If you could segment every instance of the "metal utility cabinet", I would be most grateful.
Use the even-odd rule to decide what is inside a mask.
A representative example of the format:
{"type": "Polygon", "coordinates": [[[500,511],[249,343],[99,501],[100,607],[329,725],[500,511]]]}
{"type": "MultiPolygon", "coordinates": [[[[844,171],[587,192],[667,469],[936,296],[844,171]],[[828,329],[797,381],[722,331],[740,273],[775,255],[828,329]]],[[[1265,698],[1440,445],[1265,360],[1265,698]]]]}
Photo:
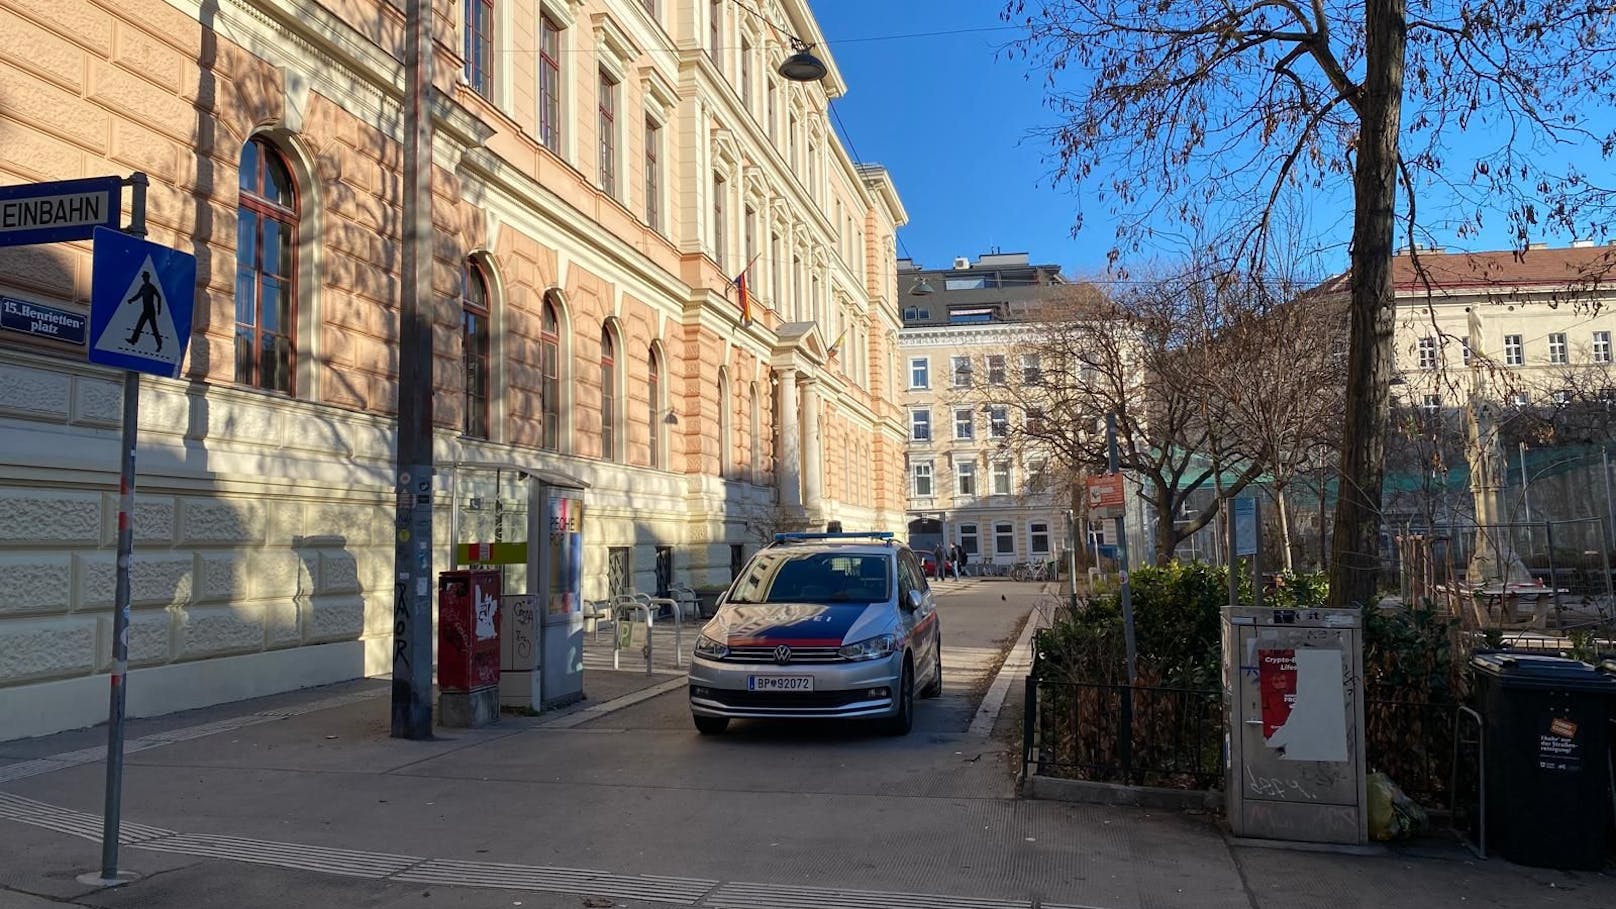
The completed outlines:
{"type": "Polygon", "coordinates": [[[1362,614],[1356,609],[1279,609],[1233,605],[1224,609],[1222,636],[1225,698],[1228,706],[1226,795],[1229,824],[1236,836],[1306,842],[1360,844],[1367,842],[1367,815],[1362,668],[1362,614]]]}

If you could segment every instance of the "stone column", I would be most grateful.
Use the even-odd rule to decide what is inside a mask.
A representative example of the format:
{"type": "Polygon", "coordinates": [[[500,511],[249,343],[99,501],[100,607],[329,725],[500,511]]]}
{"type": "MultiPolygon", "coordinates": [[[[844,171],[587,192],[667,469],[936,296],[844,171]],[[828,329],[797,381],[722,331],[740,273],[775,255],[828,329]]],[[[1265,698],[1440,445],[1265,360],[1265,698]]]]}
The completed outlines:
{"type": "Polygon", "coordinates": [[[803,465],[802,470],[803,501],[818,512],[822,512],[823,494],[820,425],[820,398],[817,388],[817,380],[809,378],[801,382],[803,399],[802,418],[803,465]]]}
{"type": "Polygon", "coordinates": [[[798,410],[797,370],[787,367],[776,371],[777,385],[781,408],[776,422],[779,454],[776,470],[776,480],[781,506],[801,508],[803,501],[801,484],[801,429],[798,410]]]}

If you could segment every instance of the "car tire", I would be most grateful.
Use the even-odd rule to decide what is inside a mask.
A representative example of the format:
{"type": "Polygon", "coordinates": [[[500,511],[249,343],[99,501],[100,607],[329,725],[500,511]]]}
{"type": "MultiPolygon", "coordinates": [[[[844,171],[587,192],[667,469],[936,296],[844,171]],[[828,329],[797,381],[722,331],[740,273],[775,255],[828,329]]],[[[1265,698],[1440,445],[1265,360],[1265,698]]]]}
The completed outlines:
{"type": "Polygon", "coordinates": [[[907,735],[913,727],[915,694],[913,664],[906,659],[901,679],[898,698],[898,711],[886,721],[885,731],[888,735],[897,736],[907,735]]]}
{"type": "Polygon", "coordinates": [[[932,679],[920,693],[921,698],[929,699],[939,697],[943,690],[943,681],[941,655],[941,643],[939,639],[935,648],[934,671],[932,679]]]}
{"type": "Polygon", "coordinates": [[[698,715],[693,715],[694,725],[701,735],[719,735],[725,732],[729,724],[729,718],[725,717],[698,715]]]}

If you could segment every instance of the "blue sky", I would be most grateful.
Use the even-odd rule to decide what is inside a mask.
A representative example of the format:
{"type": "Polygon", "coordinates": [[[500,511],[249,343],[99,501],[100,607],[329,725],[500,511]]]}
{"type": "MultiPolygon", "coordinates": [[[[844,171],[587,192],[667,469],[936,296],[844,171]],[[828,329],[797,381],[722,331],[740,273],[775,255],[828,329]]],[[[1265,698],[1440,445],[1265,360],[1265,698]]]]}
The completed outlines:
{"type": "Polygon", "coordinates": [[[1028,251],[1035,262],[1059,264],[1073,274],[1102,270],[1113,229],[1092,211],[1078,240],[1069,233],[1078,209],[1070,190],[1050,188],[1047,141],[1028,132],[1053,120],[1042,104],[1043,84],[1023,61],[1004,58],[999,49],[1018,33],[1010,29],[888,40],[854,39],[1003,26],[996,0],[815,0],[812,6],[850,91],[833,105],[857,158],[888,167],[910,216],[910,224],[900,231],[901,249],[927,267],[946,267],[956,255],[975,257],[996,245],[1005,251],[1028,251]]]}
{"type": "MultiPolygon", "coordinates": [[[[947,266],[955,256],[976,256],[993,248],[1029,252],[1035,262],[1059,264],[1072,276],[1098,276],[1106,269],[1106,254],[1115,242],[1115,224],[1102,202],[1083,205],[1084,227],[1074,239],[1071,232],[1080,202],[1070,186],[1051,187],[1048,139],[1031,132],[1054,123],[1054,115],[1043,105],[1044,75],[1003,50],[1020,33],[999,19],[1000,0],[812,0],[812,8],[850,90],[835,105],[832,119],[857,159],[888,167],[911,218],[900,232],[900,255],[908,254],[927,267],[947,266]]],[[[1318,275],[1344,268],[1352,215],[1350,187],[1345,180],[1321,193],[1307,196],[1305,217],[1320,250],[1303,272],[1318,275]]],[[[1420,200],[1422,219],[1429,231],[1419,241],[1457,249],[1502,249],[1513,245],[1501,215],[1490,215],[1484,235],[1462,242],[1455,239],[1443,191],[1424,186],[1420,200]]],[[[1609,174],[1611,165],[1589,150],[1538,149],[1539,158],[1574,160],[1593,174],[1609,174]]],[[[1570,237],[1548,235],[1550,245],[1565,246],[1570,237]]],[[[1459,137],[1463,147],[1483,137],[1459,137]]]]}

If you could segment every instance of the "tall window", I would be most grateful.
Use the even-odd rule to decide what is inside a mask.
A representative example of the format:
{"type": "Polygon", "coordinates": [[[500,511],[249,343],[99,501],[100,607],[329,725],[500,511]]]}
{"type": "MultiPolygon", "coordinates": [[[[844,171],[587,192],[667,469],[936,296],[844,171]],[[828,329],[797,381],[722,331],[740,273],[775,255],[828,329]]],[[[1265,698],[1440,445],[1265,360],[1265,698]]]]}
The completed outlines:
{"type": "Polygon", "coordinates": [[[1426,370],[1433,370],[1437,368],[1437,351],[1436,338],[1429,336],[1419,338],[1417,348],[1417,356],[1418,368],[1426,370]]]}
{"type": "Polygon", "coordinates": [[[1008,420],[1008,407],[1001,405],[991,406],[989,411],[990,433],[990,438],[1001,439],[1007,437],[1009,425],[1008,420]]]}
{"type": "Polygon", "coordinates": [[[293,389],[296,250],[299,213],[295,186],[283,159],[267,142],[255,138],[243,146],[240,167],[236,263],[235,378],[238,383],[291,394],[293,389]]]}
{"type": "Polygon", "coordinates": [[[601,384],[601,445],[602,455],[606,460],[615,461],[619,459],[616,428],[618,405],[619,384],[617,378],[616,347],[610,328],[603,328],[601,336],[600,380],[601,384]]]}
{"type": "Polygon", "coordinates": [[[1512,334],[1504,336],[1505,359],[1506,365],[1515,366],[1524,365],[1524,352],[1522,340],[1522,336],[1518,334],[1512,334]]]}
{"type": "Polygon", "coordinates": [[[744,268],[750,265],[756,252],[756,225],[757,217],[755,209],[748,205],[743,208],[743,236],[742,267],[744,268]]]}
{"type": "Polygon", "coordinates": [[[926,409],[916,409],[911,412],[911,423],[912,427],[911,438],[916,441],[929,441],[931,437],[931,430],[930,411],[926,409]]]}
{"type": "Polygon", "coordinates": [[[965,388],[971,386],[972,368],[970,358],[966,356],[954,356],[951,361],[952,369],[952,383],[954,388],[965,388]]]}
{"type": "Polygon", "coordinates": [[[1594,331],[1592,339],[1592,358],[1595,363],[1606,364],[1612,363],[1611,331],[1594,331]]]}
{"type": "Polygon", "coordinates": [[[929,359],[922,357],[911,358],[910,364],[911,372],[910,388],[915,389],[929,389],[929,359]]]}
{"type": "Polygon", "coordinates": [[[465,366],[465,411],[462,428],[465,435],[480,438],[489,437],[489,387],[490,312],[488,286],[481,268],[472,260],[467,260],[461,276],[462,343],[465,366]]]}
{"type": "Polygon", "coordinates": [[[540,448],[553,451],[560,451],[560,379],[559,318],[555,304],[547,296],[543,309],[540,339],[540,394],[539,409],[541,417],[541,429],[540,448]]]}
{"type": "Polygon", "coordinates": [[[663,228],[660,209],[661,175],[659,160],[662,137],[662,126],[647,116],[645,123],[645,208],[647,224],[653,229],[661,232],[663,228]]]}
{"type": "Polygon", "coordinates": [[[1050,550],[1049,526],[1047,522],[1034,521],[1029,523],[1030,550],[1033,555],[1042,556],[1047,556],[1050,550]]]}
{"type": "Polygon", "coordinates": [[[976,471],[976,464],[971,461],[961,461],[956,463],[956,495],[963,497],[974,497],[976,493],[975,485],[976,471]]]}
{"type": "Polygon", "coordinates": [[[709,56],[713,64],[721,69],[721,45],[723,0],[709,0],[709,31],[708,50],[709,56]]]}
{"type": "Polygon", "coordinates": [[[777,86],[771,78],[767,83],[766,96],[766,109],[767,131],[771,141],[776,139],[778,130],[777,123],[777,86]]]}
{"type": "Polygon", "coordinates": [[[762,482],[762,427],[760,401],[757,382],[752,382],[749,387],[749,397],[748,406],[750,418],[750,480],[755,484],[762,482]]]}
{"type": "Polygon", "coordinates": [[[1568,362],[1567,349],[1567,337],[1565,333],[1552,333],[1548,335],[1549,361],[1554,364],[1564,364],[1568,362]]]}
{"type": "Polygon", "coordinates": [[[539,127],[540,143],[556,154],[561,154],[562,130],[560,97],[561,91],[560,45],[561,27],[547,15],[540,15],[539,127]]]}
{"type": "Polygon", "coordinates": [[[1029,385],[1039,385],[1043,379],[1039,354],[1023,354],[1022,359],[1023,383],[1029,385]]]}
{"type": "Polygon", "coordinates": [[[988,380],[991,385],[1006,385],[1006,357],[1001,354],[992,354],[987,356],[988,368],[988,380]]]}
{"type": "Polygon", "coordinates": [[[602,69],[599,73],[598,101],[599,165],[600,185],[607,194],[616,197],[616,168],[617,128],[616,119],[617,83],[608,72],[602,69]]]}
{"type": "Polygon", "coordinates": [[[783,311],[782,283],[781,243],[779,234],[771,232],[770,239],[770,251],[769,266],[771,290],[769,302],[775,309],[783,311]]]}
{"type": "Polygon", "coordinates": [[[654,347],[648,353],[648,417],[650,449],[649,456],[650,467],[661,468],[663,464],[662,452],[664,437],[664,428],[662,408],[662,380],[660,359],[654,347]]]}
{"type": "Polygon", "coordinates": [[[999,522],[994,524],[994,555],[999,556],[1013,556],[1015,551],[1013,525],[1007,522],[999,522]]]}
{"type": "Polygon", "coordinates": [[[915,463],[912,468],[913,490],[913,496],[923,498],[934,496],[933,475],[933,464],[929,461],[915,463]]]}
{"type": "Polygon", "coordinates": [[[954,409],[954,439],[963,441],[970,440],[974,438],[974,418],[973,411],[968,407],[954,409]]]}
{"type": "Polygon", "coordinates": [[[1011,464],[1007,461],[995,461],[992,465],[992,495],[1009,495],[1011,491],[1011,464]]]}
{"type": "Polygon", "coordinates": [[[961,548],[969,555],[974,556],[979,553],[978,532],[978,526],[973,523],[963,523],[959,525],[960,542],[961,548]]]}
{"type": "Polygon", "coordinates": [[[739,91],[743,106],[749,110],[751,102],[751,64],[752,48],[749,41],[743,36],[740,45],[739,78],[739,91]]]}
{"type": "Polygon", "coordinates": [[[727,184],[723,176],[715,173],[713,177],[713,192],[712,211],[713,225],[712,229],[714,257],[721,269],[725,267],[726,260],[725,251],[726,246],[725,225],[726,210],[725,205],[725,196],[727,192],[727,184]]]}
{"type": "Polygon", "coordinates": [[[718,417],[720,468],[720,477],[727,479],[733,478],[734,469],[733,458],[733,403],[730,393],[730,385],[727,373],[721,371],[718,378],[717,392],[718,396],[718,417]]]}
{"type": "Polygon", "coordinates": [[[472,89],[485,98],[493,100],[494,90],[495,57],[494,48],[494,27],[495,17],[493,0],[465,0],[464,46],[465,76],[472,89]]]}

